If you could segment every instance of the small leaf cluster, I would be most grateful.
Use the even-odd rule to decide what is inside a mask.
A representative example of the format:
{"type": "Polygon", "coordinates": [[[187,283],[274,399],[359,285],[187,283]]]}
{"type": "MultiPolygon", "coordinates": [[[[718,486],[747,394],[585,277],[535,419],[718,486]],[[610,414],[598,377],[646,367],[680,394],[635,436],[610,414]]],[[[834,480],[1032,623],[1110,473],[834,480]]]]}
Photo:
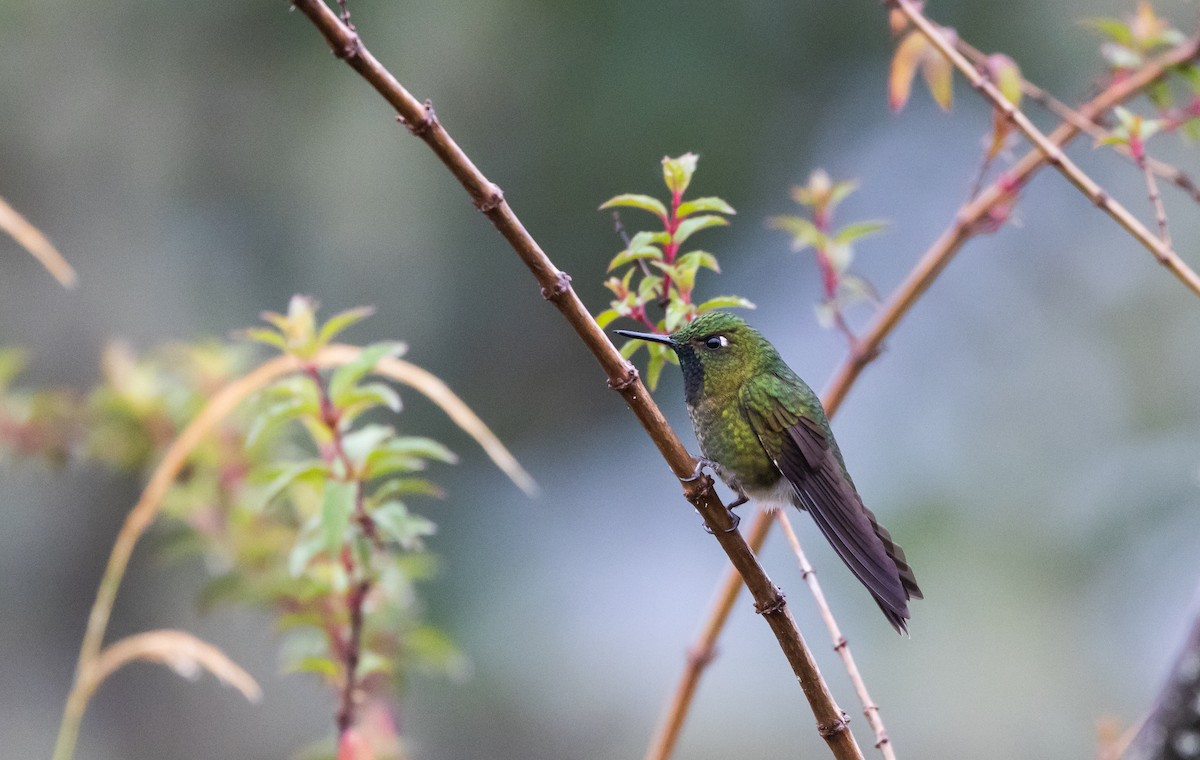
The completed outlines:
{"type": "MultiPolygon", "coordinates": [[[[894,34],[899,38],[890,66],[888,85],[888,101],[892,109],[897,112],[903,109],[911,96],[912,83],[919,69],[935,102],[944,110],[949,111],[953,102],[953,81],[954,65],[917,29],[911,28],[906,17],[898,11],[893,11],[890,17],[894,34]]],[[[1006,100],[1019,108],[1022,97],[1022,76],[1017,63],[1006,54],[993,54],[983,58],[978,64],[980,72],[993,83],[1006,100]]],[[[993,107],[993,129],[985,156],[988,161],[994,159],[1004,147],[1013,127],[1002,110],[993,107]]],[[[953,43],[957,38],[957,31],[944,27],[939,30],[945,38],[953,43]]]]}
{"type": "MultiPolygon", "coordinates": [[[[437,559],[424,545],[437,526],[410,507],[415,500],[442,497],[442,490],[424,474],[430,463],[453,462],[456,457],[437,440],[398,433],[393,422],[402,402],[394,387],[373,378],[377,363],[404,352],[401,343],[381,343],[365,347],[354,360],[328,371],[317,365],[318,355],[343,330],[370,315],[371,309],[351,309],[319,324],[312,299],[294,298],[285,314],[264,314],[269,327],[245,331],[244,336],[294,356],[300,371],[276,382],[216,426],[196,447],[163,502],[164,552],[170,558],[202,557],[211,577],[201,594],[202,606],[233,602],[273,613],[284,636],[281,654],[286,671],[315,673],[337,691],[345,684],[352,649],[357,649],[355,680],[364,711],[376,709],[414,673],[463,674],[467,662],[443,632],[425,622],[418,587],[437,572],[437,559]],[[365,621],[357,648],[348,634],[353,603],[365,621]]],[[[171,344],[140,354],[118,342],[104,350],[101,382],[88,394],[60,388],[30,390],[17,384],[27,359],[24,351],[0,348],[0,459],[97,462],[146,479],[170,446],[219,389],[248,372],[252,351],[244,342],[208,341],[195,344],[171,344]]]]}
{"type": "Polygon", "coordinates": [[[387,342],[364,347],[355,359],[324,375],[311,360],[341,331],[371,314],[368,308],[339,313],[320,326],[315,318],[316,304],[311,299],[295,297],[286,314],[263,314],[274,329],[246,331],[249,338],[281,348],[304,363],[304,372],[279,381],[262,393],[258,410],[250,422],[246,441],[250,449],[289,430],[303,433],[294,443],[303,454],[259,469],[249,478],[256,489],[245,518],[268,517],[277,524],[279,560],[252,573],[236,570],[222,579],[223,592],[260,599],[281,612],[285,666],[290,671],[315,673],[339,690],[349,677],[357,679],[368,696],[401,681],[410,669],[462,672],[465,667],[462,657],[441,633],[422,622],[414,585],[434,573],[437,564],[423,542],[436,531],[435,523],[408,508],[411,497],[442,495],[439,487],[421,475],[430,462],[453,463],[456,458],[444,445],[425,437],[404,435],[375,417],[393,415],[401,409],[401,398],[391,386],[369,378],[378,362],[402,354],[403,344],[387,342]],[[351,640],[351,621],[356,609],[365,616],[360,644],[351,640]],[[354,659],[359,663],[354,673],[347,671],[354,659]]]}
{"type": "MultiPolygon", "coordinates": [[[[620,194],[606,201],[599,209],[635,208],[654,215],[661,229],[639,231],[626,241],[626,246],[609,263],[608,272],[615,272],[604,284],[614,294],[610,306],[595,317],[602,329],[620,317],[631,318],[654,333],[671,334],[703,312],[719,308],[753,308],[753,304],[740,296],[717,296],[697,303],[694,294],[697,275],[701,269],[720,272],[717,256],[703,250],[684,250],[684,246],[694,234],[706,228],[729,225],[727,217],[737,212],[720,197],[709,196],[685,200],[684,195],[696,170],[698,159],[697,154],[687,153],[676,158],[664,157],[662,161],[663,179],[671,197],[667,204],[648,194],[620,194]]],[[[678,362],[673,352],[661,344],[630,340],[620,350],[627,360],[644,347],[649,353],[647,385],[654,390],[666,362],[678,362]]]]}
{"type": "MultiPolygon", "coordinates": [[[[1200,139],[1200,64],[1193,60],[1172,68],[1167,75],[1146,89],[1147,98],[1156,111],[1155,118],[1140,116],[1124,108],[1113,109],[1119,123],[1109,136],[1098,141],[1098,145],[1120,144],[1127,146],[1136,160],[1144,158],[1144,142],[1156,132],[1178,132],[1190,140],[1200,139]]],[[[1100,52],[1110,67],[1110,74],[1114,81],[1121,79],[1167,48],[1183,44],[1187,39],[1185,34],[1157,15],[1150,3],[1141,1],[1134,15],[1126,19],[1104,18],[1089,19],[1087,23],[1105,38],[1100,52]]]]}
{"type": "Polygon", "coordinates": [[[834,181],[823,169],[812,171],[807,184],[793,187],[792,198],[804,210],[806,215],[782,215],[768,219],[769,227],[791,234],[792,240],[791,249],[795,252],[813,249],[822,281],[822,301],[817,307],[818,320],[824,327],[837,326],[853,340],[843,316],[848,306],[863,300],[877,301],[874,289],[867,281],[848,272],[855,256],[853,246],[856,241],[879,231],[886,225],[880,221],[860,221],[835,229],[833,219],[837,206],[857,188],[857,182],[850,180],[834,181]]]}

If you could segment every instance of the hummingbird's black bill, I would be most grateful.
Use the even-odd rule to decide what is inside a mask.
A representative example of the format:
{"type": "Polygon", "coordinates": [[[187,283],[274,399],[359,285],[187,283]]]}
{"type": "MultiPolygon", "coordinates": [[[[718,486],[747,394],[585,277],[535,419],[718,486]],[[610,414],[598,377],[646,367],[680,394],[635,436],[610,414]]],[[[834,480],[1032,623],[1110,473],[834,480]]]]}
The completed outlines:
{"type": "Polygon", "coordinates": [[[627,337],[673,346],[674,344],[670,336],[660,334],[639,332],[624,330],[614,330],[614,333],[627,337]]]}

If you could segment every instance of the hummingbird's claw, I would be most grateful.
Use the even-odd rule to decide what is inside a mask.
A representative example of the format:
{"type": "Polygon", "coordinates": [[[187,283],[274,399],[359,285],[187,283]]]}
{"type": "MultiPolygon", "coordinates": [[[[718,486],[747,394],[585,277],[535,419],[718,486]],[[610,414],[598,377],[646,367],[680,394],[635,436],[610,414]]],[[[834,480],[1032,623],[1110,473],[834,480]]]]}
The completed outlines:
{"type": "MultiPolygon", "coordinates": [[[[740,517],[731,511],[727,511],[731,522],[731,526],[721,532],[725,533],[730,533],[737,532],[741,519],[740,517]]],[[[711,535],[715,535],[715,533],[706,522],[703,526],[704,530],[711,535]]]]}

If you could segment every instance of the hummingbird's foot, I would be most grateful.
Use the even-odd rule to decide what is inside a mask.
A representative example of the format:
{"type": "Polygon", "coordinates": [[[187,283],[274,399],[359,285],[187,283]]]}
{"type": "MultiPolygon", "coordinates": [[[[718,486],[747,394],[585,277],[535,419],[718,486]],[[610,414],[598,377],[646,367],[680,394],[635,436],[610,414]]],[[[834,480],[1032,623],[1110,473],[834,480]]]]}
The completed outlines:
{"type": "MultiPolygon", "coordinates": [[[[730,527],[722,531],[724,533],[732,533],[737,531],[741,520],[740,516],[732,512],[730,508],[727,508],[728,513],[731,523],[730,527]]],[[[706,522],[703,526],[704,530],[711,535],[715,535],[715,533],[706,522]]]]}
{"type": "Polygon", "coordinates": [[[750,497],[742,490],[739,487],[737,491],[738,496],[737,500],[730,504],[729,504],[727,508],[732,511],[734,509],[748,502],[750,497]]]}
{"type": "Polygon", "coordinates": [[[713,461],[703,457],[694,457],[695,466],[692,475],[686,478],[679,478],[684,482],[693,482],[700,479],[703,475],[703,469],[706,467],[715,471],[717,466],[713,461]]]}

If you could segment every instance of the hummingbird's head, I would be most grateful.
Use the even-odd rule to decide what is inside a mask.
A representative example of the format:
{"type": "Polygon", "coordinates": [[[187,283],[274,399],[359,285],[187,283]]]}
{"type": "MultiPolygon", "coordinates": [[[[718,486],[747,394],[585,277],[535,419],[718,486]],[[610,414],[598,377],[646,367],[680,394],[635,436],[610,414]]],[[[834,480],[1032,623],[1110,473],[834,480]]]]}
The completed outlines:
{"type": "Polygon", "coordinates": [[[744,382],[759,373],[770,370],[772,364],[782,361],[774,348],[758,331],[751,327],[741,318],[725,312],[711,311],[701,315],[671,335],[664,335],[617,330],[618,334],[633,338],[662,343],[671,347],[679,358],[685,381],[685,391],[688,403],[692,404],[704,397],[721,397],[736,393],[744,382]]]}

